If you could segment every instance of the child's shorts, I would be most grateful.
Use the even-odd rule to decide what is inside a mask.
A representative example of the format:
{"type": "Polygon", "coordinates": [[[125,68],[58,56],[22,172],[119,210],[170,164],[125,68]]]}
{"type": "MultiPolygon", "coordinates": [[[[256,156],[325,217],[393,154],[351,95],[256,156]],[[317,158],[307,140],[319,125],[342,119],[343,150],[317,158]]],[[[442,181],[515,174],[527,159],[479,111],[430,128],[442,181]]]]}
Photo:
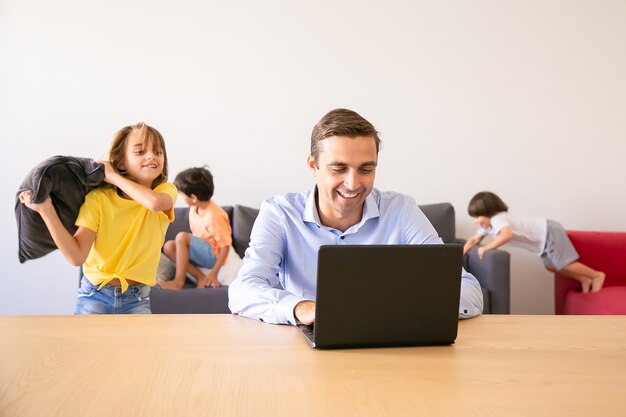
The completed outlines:
{"type": "Polygon", "coordinates": [[[541,256],[542,259],[545,265],[551,265],[559,271],[569,264],[576,261],[579,257],[564,228],[559,222],[547,219],[547,229],[546,246],[541,256]]]}
{"type": "Polygon", "coordinates": [[[215,265],[216,261],[216,257],[213,251],[212,247],[208,242],[203,239],[198,238],[192,235],[190,240],[189,253],[189,259],[192,264],[199,267],[211,269],[215,265]]]}

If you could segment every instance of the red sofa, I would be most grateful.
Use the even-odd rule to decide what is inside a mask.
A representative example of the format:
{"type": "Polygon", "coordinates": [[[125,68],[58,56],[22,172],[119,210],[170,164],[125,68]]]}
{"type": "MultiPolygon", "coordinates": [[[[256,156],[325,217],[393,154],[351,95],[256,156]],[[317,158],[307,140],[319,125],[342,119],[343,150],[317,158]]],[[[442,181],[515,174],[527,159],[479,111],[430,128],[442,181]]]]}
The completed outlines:
{"type": "Polygon", "coordinates": [[[566,231],[569,237],[580,256],[579,261],[594,269],[604,272],[606,277],[602,290],[595,293],[582,293],[580,283],[575,280],[556,273],[555,278],[555,314],[566,314],[590,315],[599,314],[626,314],[626,232],[566,231]]]}

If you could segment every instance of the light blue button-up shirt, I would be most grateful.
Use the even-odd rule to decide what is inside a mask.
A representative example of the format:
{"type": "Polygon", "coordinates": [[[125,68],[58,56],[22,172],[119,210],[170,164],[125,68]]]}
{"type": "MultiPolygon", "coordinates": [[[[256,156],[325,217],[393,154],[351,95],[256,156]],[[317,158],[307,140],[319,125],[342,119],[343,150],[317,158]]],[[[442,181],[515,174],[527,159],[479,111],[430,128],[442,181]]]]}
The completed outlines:
{"type": "MultiPolygon", "coordinates": [[[[344,232],[322,225],[315,206],[315,187],[308,192],[287,194],[271,198],[263,202],[251,233],[250,245],[245,254],[243,265],[237,277],[229,286],[229,308],[234,313],[272,323],[296,323],[294,308],[300,301],[315,300],[318,250],[321,245],[362,244],[442,244],[441,239],[432,225],[411,197],[393,192],[381,192],[374,188],[365,201],[361,220],[344,232]],[[284,290],[275,288],[279,282],[284,290]]],[[[468,318],[482,314],[483,300],[480,285],[474,276],[462,269],[462,276],[459,318],[468,318]]]]}

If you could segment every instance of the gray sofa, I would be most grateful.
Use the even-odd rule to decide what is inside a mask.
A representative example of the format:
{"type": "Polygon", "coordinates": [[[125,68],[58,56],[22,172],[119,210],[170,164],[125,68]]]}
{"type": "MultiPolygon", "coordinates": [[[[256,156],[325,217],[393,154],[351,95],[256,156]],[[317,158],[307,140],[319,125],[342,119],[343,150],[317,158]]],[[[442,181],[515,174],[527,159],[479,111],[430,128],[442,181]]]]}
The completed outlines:
{"type": "MultiPolygon", "coordinates": [[[[484,298],[484,313],[505,314],[510,313],[510,257],[507,252],[500,250],[493,250],[486,252],[483,261],[479,259],[474,247],[464,258],[464,268],[476,277],[482,286],[484,298]]],[[[190,281],[183,290],[178,291],[166,290],[154,287],[151,292],[152,313],[162,314],[183,313],[228,313],[228,287],[196,289],[190,281]]],[[[259,209],[236,205],[224,207],[230,218],[233,236],[233,247],[242,258],[249,243],[251,229],[259,209]]],[[[420,205],[421,209],[431,222],[445,243],[457,242],[465,243],[455,237],[455,214],[453,206],[447,202],[438,204],[420,205]]],[[[188,208],[175,208],[176,218],[167,231],[166,241],[173,239],[179,231],[189,231],[188,208]]]]}

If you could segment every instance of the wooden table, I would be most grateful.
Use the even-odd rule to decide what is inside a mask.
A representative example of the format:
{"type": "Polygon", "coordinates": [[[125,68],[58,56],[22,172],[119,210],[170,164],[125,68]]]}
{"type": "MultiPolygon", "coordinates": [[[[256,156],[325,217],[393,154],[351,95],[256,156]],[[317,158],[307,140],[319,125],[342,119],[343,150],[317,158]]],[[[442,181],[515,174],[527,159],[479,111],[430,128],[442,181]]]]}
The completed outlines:
{"type": "Polygon", "coordinates": [[[319,351],[309,348],[296,328],[266,324],[232,315],[140,315],[132,316],[0,316],[0,417],[84,416],[446,416],[626,416],[626,316],[485,316],[460,322],[458,341],[453,346],[319,351]]]}

